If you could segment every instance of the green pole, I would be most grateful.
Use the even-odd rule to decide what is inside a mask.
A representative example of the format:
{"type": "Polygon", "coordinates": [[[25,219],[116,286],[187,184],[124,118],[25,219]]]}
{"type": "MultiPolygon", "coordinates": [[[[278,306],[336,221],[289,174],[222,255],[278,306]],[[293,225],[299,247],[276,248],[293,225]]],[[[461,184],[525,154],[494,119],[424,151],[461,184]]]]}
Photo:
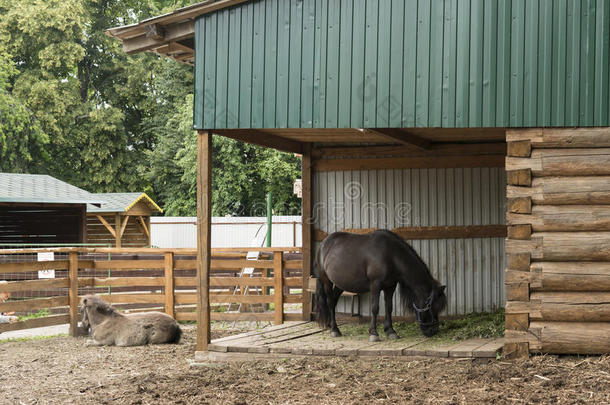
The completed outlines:
{"type": "Polygon", "coordinates": [[[271,247],[272,227],[272,197],[270,192],[268,193],[267,194],[267,232],[266,245],[267,247],[271,247]]]}
{"type": "MultiPolygon", "coordinates": [[[[271,248],[272,226],[272,199],[270,191],[267,195],[267,229],[266,246],[271,248]]],[[[271,270],[267,268],[266,274],[267,272],[267,277],[271,277],[271,270]]],[[[267,287],[266,291],[269,296],[272,287],[267,287]]],[[[265,307],[267,310],[268,308],[266,305],[265,307]]]]}

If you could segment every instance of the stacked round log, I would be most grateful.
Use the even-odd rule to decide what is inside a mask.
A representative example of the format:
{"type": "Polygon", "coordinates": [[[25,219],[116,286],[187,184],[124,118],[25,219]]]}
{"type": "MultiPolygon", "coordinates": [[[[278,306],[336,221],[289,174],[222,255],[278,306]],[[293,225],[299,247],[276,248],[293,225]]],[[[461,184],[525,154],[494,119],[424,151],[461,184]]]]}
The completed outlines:
{"type": "Polygon", "coordinates": [[[514,129],[507,132],[507,213],[508,235],[506,246],[507,266],[505,277],[507,302],[506,317],[505,355],[509,357],[524,356],[531,352],[589,354],[610,353],[610,128],[514,129]]]}

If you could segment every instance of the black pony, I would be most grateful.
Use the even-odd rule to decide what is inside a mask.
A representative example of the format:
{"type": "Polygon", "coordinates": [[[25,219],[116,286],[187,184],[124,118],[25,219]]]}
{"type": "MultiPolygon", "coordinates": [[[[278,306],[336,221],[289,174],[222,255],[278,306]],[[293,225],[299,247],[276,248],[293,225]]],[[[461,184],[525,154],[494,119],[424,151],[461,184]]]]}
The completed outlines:
{"type": "Polygon", "coordinates": [[[384,330],[388,339],[397,339],[398,335],[392,327],[392,297],[398,284],[400,288],[401,302],[404,309],[415,312],[422,333],[426,336],[432,336],[438,332],[438,315],[446,305],[445,287],[433,278],[427,266],[412,248],[397,235],[387,230],[378,230],[368,234],[354,234],[343,232],[336,232],[328,236],[321,245],[316,258],[314,272],[317,282],[316,292],[318,321],[322,327],[330,327],[332,337],[341,336],[335,320],[335,308],[338,300],[343,291],[358,293],[371,292],[370,297],[372,316],[369,332],[371,342],[378,341],[379,337],[376,328],[380,291],[384,291],[385,305],[385,313],[384,330]]]}

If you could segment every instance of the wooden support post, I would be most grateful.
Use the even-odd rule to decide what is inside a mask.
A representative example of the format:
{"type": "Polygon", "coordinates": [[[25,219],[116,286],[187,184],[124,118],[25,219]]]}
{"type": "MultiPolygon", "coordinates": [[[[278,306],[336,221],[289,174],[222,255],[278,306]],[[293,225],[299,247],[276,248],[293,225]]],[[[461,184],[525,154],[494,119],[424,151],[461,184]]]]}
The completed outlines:
{"type": "Polygon", "coordinates": [[[81,214],[81,225],[79,231],[79,239],[80,243],[87,243],[88,240],[87,223],[86,205],[82,205],[80,208],[81,214]]]}
{"type": "Polygon", "coordinates": [[[198,131],[198,159],[197,182],[197,250],[198,254],[197,267],[197,351],[207,351],[211,333],[210,326],[210,308],[209,297],[211,242],[211,213],[212,173],[211,163],[212,159],[212,134],[206,131],[198,131]]]}
{"type": "Polygon", "coordinates": [[[302,287],[303,295],[302,318],[305,322],[311,320],[311,312],[312,308],[311,301],[311,294],[307,290],[312,267],[312,245],[313,241],[312,234],[313,227],[312,218],[312,148],[311,143],[306,143],[303,148],[302,167],[302,261],[303,265],[302,274],[302,287]]]}
{"type": "Polygon", "coordinates": [[[79,307],[78,286],[78,268],[79,264],[78,259],[78,252],[69,252],[69,307],[70,323],[69,332],[70,336],[74,337],[78,336],[78,316],[79,312],[78,305],[79,307]]]}
{"type": "Polygon", "coordinates": [[[147,247],[151,247],[151,232],[150,234],[151,228],[151,221],[150,216],[147,216],[145,219],[146,228],[148,232],[147,233],[147,247]]]}
{"type": "Polygon", "coordinates": [[[117,248],[121,248],[121,216],[117,213],[115,216],[115,247],[117,248]]]}
{"type": "Polygon", "coordinates": [[[174,306],[174,256],[173,252],[166,252],[165,255],[165,281],[164,285],[165,305],[165,312],[172,317],[175,317],[174,306]]]}
{"type": "Polygon", "coordinates": [[[283,291],[284,287],[283,276],[283,252],[279,251],[280,252],[274,252],[274,323],[277,325],[283,323],[284,304],[283,291]]]}

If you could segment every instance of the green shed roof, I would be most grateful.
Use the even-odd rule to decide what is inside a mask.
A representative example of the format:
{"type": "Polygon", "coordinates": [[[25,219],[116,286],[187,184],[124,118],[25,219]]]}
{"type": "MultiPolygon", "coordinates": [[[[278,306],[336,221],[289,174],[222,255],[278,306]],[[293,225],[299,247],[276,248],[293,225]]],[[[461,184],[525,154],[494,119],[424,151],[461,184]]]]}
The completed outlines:
{"type": "Polygon", "coordinates": [[[77,187],[47,175],[24,174],[0,173],[0,202],[19,203],[43,203],[66,204],[93,204],[100,205],[103,200],[97,196],[77,187]]]}

